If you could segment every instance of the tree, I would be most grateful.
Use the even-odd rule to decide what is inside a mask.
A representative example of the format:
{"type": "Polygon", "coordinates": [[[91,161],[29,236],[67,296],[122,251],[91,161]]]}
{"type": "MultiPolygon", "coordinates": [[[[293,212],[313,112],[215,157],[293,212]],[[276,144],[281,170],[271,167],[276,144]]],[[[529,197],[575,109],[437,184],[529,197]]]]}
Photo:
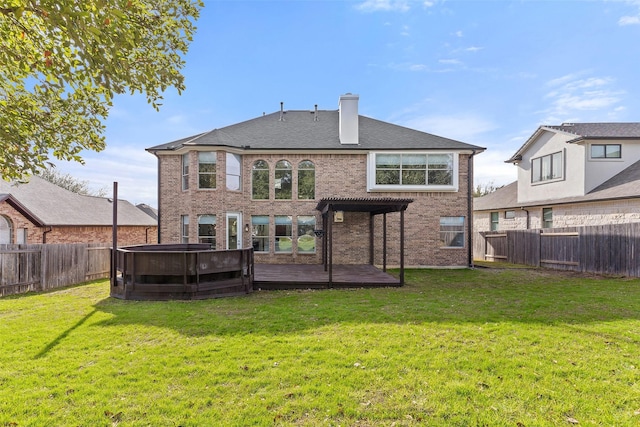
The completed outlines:
{"type": "Polygon", "coordinates": [[[473,192],[473,197],[480,197],[491,193],[503,187],[504,186],[496,186],[492,181],[489,183],[484,183],[476,185],[476,186],[473,192]]]}
{"type": "Polygon", "coordinates": [[[50,167],[36,172],[39,177],[56,185],[72,192],[84,195],[100,197],[106,197],[109,193],[108,188],[101,188],[97,190],[91,190],[89,187],[89,181],[81,180],[69,174],[64,174],[60,172],[53,167],[50,167]]]}
{"type": "Polygon", "coordinates": [[[105,148],[104,123],[115,95],[126,93],[142,93],[154,108],[159,109],[164,91],[173,86],[180,93],[184,88],[184,78],[180,72],[184,64],[183,57],[195,31],[194,21],[198,18],[203,0],[83,0],[78,2],[54,0],[6,0],[0,4],[0,172],[4,179],[23,179],[50,164],[50,158],[83,162],[80,152],[85,149],[100,151],[105,148]]]}

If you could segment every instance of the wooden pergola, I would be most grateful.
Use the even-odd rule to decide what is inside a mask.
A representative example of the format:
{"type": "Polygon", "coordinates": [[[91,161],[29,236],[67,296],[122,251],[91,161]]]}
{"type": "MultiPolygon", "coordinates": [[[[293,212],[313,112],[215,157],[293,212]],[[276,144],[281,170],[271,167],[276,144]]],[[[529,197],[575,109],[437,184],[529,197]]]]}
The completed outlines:
{"type": "Polygon", "coordinates": [[[324,198],[320,200],[316,208],[322,215],[324,237],[323,242],[323,260],[325,269],[329,274],[329,285],[332,285],[333,273],[333,232],[332,225],[334,212],[340,211],[347,212],[366,212],[370,213],[369,230],[369,264],[374,265],[374,216],[383,214],[383,271],[386,272],[387,262],[387,213],[400,212],[400,285],[404,285],[404,212],[413,199],[395,198],[339,198],[324,198]]]}

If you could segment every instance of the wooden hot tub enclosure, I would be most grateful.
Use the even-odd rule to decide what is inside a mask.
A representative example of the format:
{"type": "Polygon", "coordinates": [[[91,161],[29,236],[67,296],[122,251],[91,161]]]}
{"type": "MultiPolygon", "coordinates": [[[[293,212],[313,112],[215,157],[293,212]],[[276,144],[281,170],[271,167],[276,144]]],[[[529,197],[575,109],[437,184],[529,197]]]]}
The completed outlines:
{"type": "Polygon", "coordinates": [[[226,250],[222,251],[211,250],[209,244],[160,244],[123,247],[117,249],[112,273],[110,295],[115,298],[135,300],[181,300],[202,299],[249,294],[253,291],[254,265],[253,249],[226,250]]]}

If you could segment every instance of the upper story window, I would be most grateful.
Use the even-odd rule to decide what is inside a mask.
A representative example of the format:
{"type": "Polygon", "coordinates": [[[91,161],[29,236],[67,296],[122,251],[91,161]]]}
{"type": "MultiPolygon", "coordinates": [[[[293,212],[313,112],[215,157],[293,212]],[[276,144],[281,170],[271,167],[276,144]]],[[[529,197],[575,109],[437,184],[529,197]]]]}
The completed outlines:
{"type": "Polygon", "coordinates": [[[285,160],[281,160],[276,163],[275,170],[275,199],[285,199],[290,200],[292,197],[292,167],[291,163],[285,160]]]}
{"type": "Polygon", "coordinates": [[[199,189],[216,189],[216,172],[217,152],[199,152],[198,155],[199,181],[199,189]]]}
{"type": "Polygon", "coordinates": [[[458,191],[458,155],[454,153],[371,153],[369,157],[368,190],[395,190],[458,191]]]}
{"type": "Polygon", "coordinates": [[[546,181],[559,180],[563,178],[563,157],[562,152],[555,153],[532,159],[532,167],[531,169],[532,173],[531,182],[534,183],[542,182],[546,181]]]}
{"type": "Polygon", "coordinates": [[[315,166],[313,162],[309,160],[304,160],[298,164],[298,199],[315,199],[315,166]]]}
{"type": "Polygon", "coordinates": [[[263,160],[258,160],[253,163],[252,168],[252,198],[255,199],[264,200],[269,199],[269,166],[267,162],[263,160]]]}
{"type": "Polygon", "coordinates": [[[592,144],[590,154],[591,159],[621,159],[621,144],[592,144]]]}
{"type": "Polygon", "coordinates": [[[189,153],[185,153],[187,154],[182,155],[182,190],[188,190],[189,188],[189,153]]]}
{"type": "Polygon", "coordinates": [[[226,188],[229,190],[241,190],[241,171],[242,157],[239,155],[231,153],[226,153],[226,188]]]}

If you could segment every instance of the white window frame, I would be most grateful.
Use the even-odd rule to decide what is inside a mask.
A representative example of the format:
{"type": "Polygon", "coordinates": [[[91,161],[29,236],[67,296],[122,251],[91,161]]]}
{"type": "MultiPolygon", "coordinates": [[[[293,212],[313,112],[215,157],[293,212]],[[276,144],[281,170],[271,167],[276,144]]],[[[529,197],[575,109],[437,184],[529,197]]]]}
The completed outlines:
{"type": "Polygon", "coordinates": [[[217,151],[199,151],[198,154],[198,189],[213,190],[217,188],[217,151]],[[201,184],[201,176],[213,176],[215,183],[212,187],[203,187],[201,184]],[[202,171],[202,165],[214,165],[214,172],[208,171],[202,171]],[[208,159],[204,158],[208,155],[213,157],[212,159],[208,159]]]}
{"type": "Polygon", "coordinates": [[[293,252],[293,215],[275,215],[274,219],[275,225],[274,229],[275,233],[274,249],[276,254],[289,254],[293,252]],[[277,230],[282,229],[277,226],[288,226],[289,230],[288,234],[279,234],[277,230]],[[283,250],[280,246],[280,240],[289,241],[289,248],[283,250]]]}
{"type": "Polygon", "coordinates": [[[215,249],[217,241],[216,238],[216,232],[217,218],[215,214],[202,214],[198,216],[198,243],[210,243],[212,248],[215,249]],[[211,230],[213,234],[203,234],[202,229],[204,225],[212,225],[211,230]],[[212,242],[207,242],[207,240],[212,240],[212,242]],[[204,222],[205,219],[208,222],[204,222]]]}
{"type": "Polygon", "coordinates": [[[189,190],[189,166],[190,158],[189,153],[186,153],[181,156],[181,169],[182,179],[181,181],[182,191],[186,191],[189,190]]]}
{"type": "Polygon", "coordinates": [[[242,191],[242,172],[243,162],[242,155],[228,152],[226,154],[226,189],[230,191],[242,191]],[[237,161],[238,171],[232,166],[236,165],[231,161],[237,161]],[[234,184],[235,182],[237,178],[237,188],[234,184]]]}
{"type": "Polygon", "coordinates": [[[181,215],[180,231],[181,235],[181,241],[184,245],[185,244],[189,243],[189,215],[181,215]]]}
{"type": "Polygon", "coordinates": [[[367,192],[386,191],[418,191],[457,192],[459,189],[459,153],[452,151],[377,151],[368,153],[367,172],[367,192]],[[413,155],[448,154],[453,156],[452,185],[387,185],[376,184],[376,157],[378,154],[389,155],[400,155],[404,154],[413,155]]]}
{"type": "Polygon", "coordinates": [[[317,220],[314,215],[300,215],[296,217],[297,239],[297,252],[300,254],[315,254],[317,249],[317,240],[314,232],[316,227],[317,220]],[[313,249],[308,251],[301,250],[301,239],[306,239],[304,238],[309,238],[313,239],[313,249]],[[310,230],[311,234],[301,232],[307,227],[312,224],[313,226],[310,230]]]}

